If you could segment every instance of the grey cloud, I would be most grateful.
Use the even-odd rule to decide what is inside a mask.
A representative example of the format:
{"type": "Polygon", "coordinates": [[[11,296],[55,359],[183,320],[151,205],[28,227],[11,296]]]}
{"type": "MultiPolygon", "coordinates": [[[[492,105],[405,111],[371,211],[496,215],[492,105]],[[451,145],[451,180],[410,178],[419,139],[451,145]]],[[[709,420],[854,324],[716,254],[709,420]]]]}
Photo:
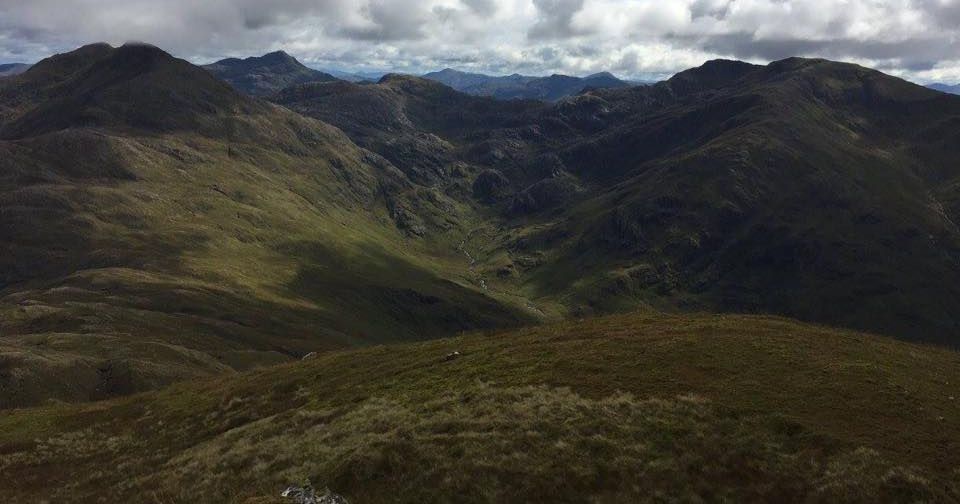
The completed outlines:
{"type": "Polygon", "coordinates": [[[410,5],[405,3],[386,0],[371,0],[369,4],[361,11],[372,26],[348,27],[341,29],[339,33],[348,37],[363,40],[389,41],[400,40],[416,40],[425,38],[424,26],[429,22],[428,14],[423,11],[419,4],[410,5]]]}
{"type": "Polygon", "coordinates": [[[691,16],[694,20],[705,17],[711,17],[720,20],[726,19],[732,0],[697,0],[691,4],[690,9],[691,16]]]}
{"type": "Polygon", "coordinates": [[[460,0],[465,5],[472,11],[483,17],[489,17],[493,15],[497,12],[497,4],[495,0],[460,0]]]}
{"type": "Polygon", "coordinates": [[[535,40],[566,38],[577,34],[572,25],[573,16],[583,9],[585,0],[532,0],[538,12],[539,20],[528,30],[528,38],[535,40]]]}

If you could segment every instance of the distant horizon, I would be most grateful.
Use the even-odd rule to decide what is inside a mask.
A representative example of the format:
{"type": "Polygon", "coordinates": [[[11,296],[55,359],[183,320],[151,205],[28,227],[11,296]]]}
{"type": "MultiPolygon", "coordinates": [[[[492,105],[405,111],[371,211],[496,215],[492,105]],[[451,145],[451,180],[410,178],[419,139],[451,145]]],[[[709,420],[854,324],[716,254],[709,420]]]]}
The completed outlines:
{"type": "MultiPolygon", "coordinates": [[[[533,78],[540,78],[560,75],[583,78],[602,73],[607,73],[626,82],[643,83],[654,83],[666,80],[682,71],[700,66],[705,63],[718,59],[736,60],[759,65],[765,65],[772,62],[759,62],[729,58],[714,58],[705,60],[699,64],[666,74],[626,75],[610,70],[600,70],[581,73],[571,73],[555,71],[544,73],[526,73],[519,71],[485,71],[478,69],[458,68],[454,66],[447,66],[434,69],[423,69],[413,70],[396,68],[350,67],[325,66],[314,63],[309,59],[298,56],[283,48],[277,48],[266,50],[259,54],[239,55],[228,55],[208,60],[196,61],[173,53],[160,45],[150,43],[176,57],[181,58],[199,66],[206,65],[228,59],[241,59],[261,57],[274,52],[283,52],[293,57],[305,66],[314,70],[335,74],[350,75],[372,79],[378,79],[389,74],[400,74],[418,76],[449,70],[469,74],[483,75],[489,77],[507,77],[515,75],[533,78]]],[[[799,56],[789,56],[813,59],[823,59],[856,64],[898,77],[922,86],[944,85],[949,86],[960,85],[960,81],[912,79],[908,77],[894,74],[881,69],[850,61],[836,60],[821,56],[799,56]]],[[[31,66],[48,57],[73,50],[64,51],[50,54],[33,62],[25,61],[0,61],[0,65],[22,64],[31,66]]],[[[115,47],[128,43],[139,43],[131,41],[121,43],[108,43],[115,47]]],[[[90,42],[79,45],[73,49],[86,45],[95,44],[101,42],[90,42]]]]}

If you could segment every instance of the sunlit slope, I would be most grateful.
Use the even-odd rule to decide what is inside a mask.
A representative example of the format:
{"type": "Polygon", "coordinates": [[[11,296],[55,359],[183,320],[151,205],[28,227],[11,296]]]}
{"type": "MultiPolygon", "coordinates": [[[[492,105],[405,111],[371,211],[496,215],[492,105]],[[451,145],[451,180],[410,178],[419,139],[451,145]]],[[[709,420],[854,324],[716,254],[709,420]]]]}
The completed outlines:
{"type": "Polygon", "coordinates": [[[466,259],[452,247],[411,240],[396,227],[384,198],[408,183],[387,161],[359,148],[338,129],[270,104],[243,96],[205,71],[152,47],[95,45],[43,61],[21,76],[5,80],[0,87],[0,350],[0,408],[40,403],[48,399],[83,400],[147,389],[174,380],[296,358],[308,352],[361,343],[429,338],[475,328],[516,324],[529,316],[492,299],[470,281],[466,259]]]}

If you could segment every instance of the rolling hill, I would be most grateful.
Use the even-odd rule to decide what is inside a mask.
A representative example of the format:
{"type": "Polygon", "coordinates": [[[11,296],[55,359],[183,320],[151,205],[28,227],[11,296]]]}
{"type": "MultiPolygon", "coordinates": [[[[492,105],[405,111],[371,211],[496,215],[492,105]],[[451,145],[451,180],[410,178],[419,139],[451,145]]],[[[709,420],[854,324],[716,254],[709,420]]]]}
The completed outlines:
{"type": "Polygon", "coordinates": [[[285,87],[309,82],[338,80],[334,76],[305,66],[293,57],[282,51],[277,51],[258,57],[249,57],[244,59],[228,58],[203,67],[219,78],[223,79],[239,90],[250,95],[263,96],[272,94],[285,87]]]}
{"type": "Polygon", "coordinates": [[[958,498],[960,404],[953,399],[960,374],[960,354],[948,350],[766,317],[634,314],[417,343],[327,353],[306,361],[235,376],[180,384],[162,391],[87,405],[62,405],[0,413],[0,496],[6,502],[34,502],[40,487],[48,500],[283,503],[278,494],[288,485],[307,482],[333,490],[354,502],[645,502],[678,501],[785,502],[955,502],[958,498]]]}
{"type": "Polygon", "coordinates": [[[505,76],[490,76],[482,74],[462,72],[450,69],[445,69],[423,75],[425,79],[436,81],[465,93],[478,96],[488,96],[500,99],[531,99],[549,101],[555,101],[578,94],[588,89],[629,87],[631,84],[621,80],[606,71],[584,77],[576,77],[556,74],[544,77],[533,77],[516,74],[505,76]]]}

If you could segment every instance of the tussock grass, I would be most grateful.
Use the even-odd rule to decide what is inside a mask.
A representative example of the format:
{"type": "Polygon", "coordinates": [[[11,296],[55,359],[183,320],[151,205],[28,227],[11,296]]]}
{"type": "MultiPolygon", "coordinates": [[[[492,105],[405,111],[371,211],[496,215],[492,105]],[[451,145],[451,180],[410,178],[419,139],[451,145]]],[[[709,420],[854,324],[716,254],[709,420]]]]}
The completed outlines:
{"type": "Polygon", "coordinates": [[[39,483],[76,500],[114,499],[204,502],[272,502],[285,484],[310,480],[360,502],[625,502],[664,501],[944,502],[960,499],[957,482],[960,407],[949,398],[960,375],[960,356],[952,351],[766,317],[634,314],[426,342],[323,353],[310,360],[101,403],[14,411],[0,415],[0,494],[10,502],[30,502],[39,483]],[[463,353],[457,360],[443,358],[454,349],[463,353]]]}

